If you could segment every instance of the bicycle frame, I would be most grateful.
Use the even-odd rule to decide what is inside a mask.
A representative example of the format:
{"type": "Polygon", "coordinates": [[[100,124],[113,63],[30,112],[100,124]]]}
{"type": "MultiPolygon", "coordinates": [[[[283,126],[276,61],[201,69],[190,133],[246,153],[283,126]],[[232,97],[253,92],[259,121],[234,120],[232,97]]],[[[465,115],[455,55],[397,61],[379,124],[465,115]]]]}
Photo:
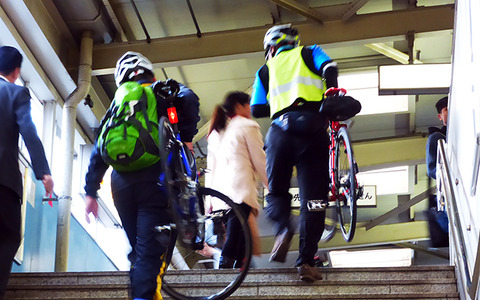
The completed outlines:
{"type": "Polygon", "coordinates": [[[335,171],[334,167],[335,163],[335,150],[337,146],[335,138],[340,128],[345,127],[345,128],[348,126],[337,121],[329,121],[330,134],[329,157],[329,170],[331,185],[330,190],[332,194],[328,202],[335,202],[339,196],[337,188],[335,184],[335,171]]]}
{"type": "MultiPolygon", "coordinates": [[[[186,168],[186,170],[185,170],[187,174],[190,178],[194,178],[195,171],[192,169],[188,160],[187,152],[186,152],[180,137],[180,135],[178,131],[178,117],[176,109],[174,105],[173,104],[173,99],[169,99],[167,98],[166,100],[168,105],[167,112],[168,118],[173,129],[173,132],[177,141],[178,142],[180,147],[179,147],[181,152],[180,155],[183,161],[183,163],[186,168]]],[[[168,160],[170,162],[172,158],[172,151],[169,155],[168,160]]]]}
{"type": "Polygon", "coordinates": [[[187,246],[195,250],[199,250],[203,248],[204,233],[197,231],[199,223],[206,221],[198,216],[198,212],[203,213],[203,207],[199,204],[196,195],[198,182],[197,179],[195,160],[191,161],[182,141],[178,129],[178,116],[174,103],[176,95],[164,99],[167,104],[167,116],[172,129],[171,136],[168,141],[172,146],[166,158],[165,178],[168,185],[172,184],[178,187],[182,186],[182,192],[178,195],[176,200],[170,199],[171,203],[176,215],[180,217],[176,222],[175,227],[179,226],[178,222],[182,222],[181,228],[176,228],[182,241],[187,246]],[[182,165],[182,171],[175,167],[175,165],[182,165]],[[176,174],[172,174],[170,169],[172,166],[176,174]],[[169,178],[173,175],[174,178],[169,178]],[[167,172],[171,175],[168,176],[167,172]]]}

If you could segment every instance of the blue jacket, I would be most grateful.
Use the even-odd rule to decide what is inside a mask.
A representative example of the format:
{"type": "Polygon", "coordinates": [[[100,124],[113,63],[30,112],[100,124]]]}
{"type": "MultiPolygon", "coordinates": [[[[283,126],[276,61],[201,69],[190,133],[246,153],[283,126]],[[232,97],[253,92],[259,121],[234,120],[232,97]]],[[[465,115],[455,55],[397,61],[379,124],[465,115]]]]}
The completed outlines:
{"type": "Polygon", "coordinates": [[[9,82],[0,77],[0,100],[1,104],[0,115],[0,119],[2,122],[2,128],[0,131],[0,184],[11,189],[21,198],[23,193],[22,182],[22,177],[19,168],[19,150],[18,146],[19,136],[21,134],[30,156],[33,169],[36,179],[42,179],[43,175],[50,175],[50,170],[45,155],[44,149],[31,117],[30,95],[28,89],[9,82]]]}
{"type": "MultiPolygon", "coordinates": [[[[196,127],[199,120],[199,98],[192,90],[181,84],[180,85],[180,90],[178,94],[178,100],[176,103],[179,121],[178,126],[182,141],[187,142],[191,142],[194,136],[198,131],[196,127]]],[[[131,172],[119,172],[113,170],[111,184],[117,190],[129,185],[142,182],[155,181],[159,181],[160,171],[160,162],[142,170],[131,172]]],[[[97,193],[104,175],[109,166],[103,160],[96,143],[96,141],[92,152],[88,169],[86,176],[85,193],[93,197],[97,197],[97,193]]],[[[159,101],[158,109],[159,107],[159,116],[167,115],[159,101]]]]}

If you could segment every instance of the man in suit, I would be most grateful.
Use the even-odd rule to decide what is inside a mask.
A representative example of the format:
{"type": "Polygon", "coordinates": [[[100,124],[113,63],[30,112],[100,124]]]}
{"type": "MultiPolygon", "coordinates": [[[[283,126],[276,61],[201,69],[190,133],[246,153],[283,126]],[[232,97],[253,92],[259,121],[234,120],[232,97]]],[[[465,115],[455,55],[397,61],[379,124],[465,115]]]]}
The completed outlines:
{"type": "Polygon", "coordinates": [[[31,117],[30,108],[30,98],[29,90],[14,83],[20,77],[20,69],[23,57],[15,47],[3,46],[0,50],[0,120],[2,120],[2,128],[0,132],[0,259],[0,299],[2,299],[6,288],[14,257],[21,240],[20,230],[21,226],[21,204],[23,191],[22,184],[22,178],[19,168],[19,150],[18,146],[19,134],[21,134],[29,153],[35,177],[43,182],[47,194],[51,194],[53,190],[53,182],[42,144],[31,117]]]}

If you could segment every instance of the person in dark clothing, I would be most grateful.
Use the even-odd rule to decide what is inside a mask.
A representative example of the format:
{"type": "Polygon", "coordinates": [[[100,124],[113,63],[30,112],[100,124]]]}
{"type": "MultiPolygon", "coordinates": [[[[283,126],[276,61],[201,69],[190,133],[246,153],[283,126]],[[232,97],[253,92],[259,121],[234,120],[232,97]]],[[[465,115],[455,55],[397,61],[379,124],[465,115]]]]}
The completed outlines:
{"type": "Polygon", "coordinates": [[[448,97],[444,97],[437,101],[435,106],[438,114],[438,118],[442,121],[443,125],[441,128],[433,127],[429,127],[429,136],[427,140],[426,149],[426,154],[427,174],[431,179],[436,179],[437,150],[438,146],[438,141],[442,139],[445,140],[446,138],[447,125],[448,113],[448,97]]]}
{"type": "Polygon", "coordinates": [[[3,128],[0,132],[0,200],[2,207],[0,211],[0,299],[3,299],[15,254],[21,241],[21,207],[23,191],[21,173],[19,169],[19,154],[18,141],[21,134],[30,155],[32,166],[36,179],[42,180],[47,194],[51,194],[53,190],[53,181],[41,141],[37,134],[36,128],[32,120],[30,109],[30,98],[29,89],[14,84],[20,75],[20,69],[23,58],[21,54],[15,47],[3,46],[0,50],[0,100],[2,107],[0,114],[3,128]]]}
{"type": "Polygon", "coordinates": [[[301,279],[305,281],[315,281],[323,278],[314,266],[315,262],[314,257],[318,249],[318,244],[324,228],[325,211],[309,211],[306,204],[311,200],[327,201],[329,181],[328,164],[328,152],[329,138],[326,131],[327,119],[325,115],[319,112],[326,90],[331,87],[336,88],[338,71],[336,64],[319,46],[304,47],[299,45],[298,31],[289,24],[275,26],[268,30],[264,39],[267,63],[259,69],[256,75],[251,102],[252,115],[257,118],[268,116],[273,120],[265,139],[269,192],[266,197],[267,205],[264,210],[267,216],[274,222],[277,237],[270,259],[272,261],[285,262],[294,230],[290,223],[291,201],[292,197],[289,190],[293,166],[297,168],[297,175],[300,192],[299,253],[296,264],[301,279]]]}
{"type": "MultiPolygon", "coordinates": [[[[437,155],[438,145],[438,141],[442,140],[446,140],[448,112],[448,97],[442,97],[435,105],[438,114],[438,118],[443,124],[442,128],[433,127],[429,127],[429,136],[426,145],[426,154],[427,174],[429,177],[429,187],[431,178],[432,179],[436,180],[437,155]]],[[[446,213],[439,203],[437,198],[441,195],[429,194],[429,209],[425,211],[428,220],[430,236],[430,246],[435,248],[442,247],[448,247],[449,243],[448,217],[446,213]]]]}
{"type": "MultiPolygon", "coordinates": [[[[129,258],[132,264],[130,272],[132,298],[139,300],[151,300],[159,296],[157,286],[157,276],[159,276],[164,265],[161,258],[167,247],[170,238],[167,233],[159,233],[154,230],[155,226],[169,224],[173,222],[168,206],[169,202],[164,188],[160,184],[161,160],[153,165],[140,170],[129,172],[112,171],[111,184],[113,199],[132,249],[129,258]]],[[[127,52],[117,63],[115,74],[115,79],[118,86],[127,81],[136,81],[144,86],[148,86],[155,82],[152,65],[150,61],[139,53],[127,52]]],[[[177,102],[181,103],[179,110],[179,128],[182,141],[193,151],[192,140],[197,131],[196,125],[199,120],[199,100],[193,91],[181,84],[177,102]]],[[[97,196],[97,191],[108,166],[103,160],[96,142],[90,158],[90,164],[86,176],[86,212],[87,220],[90,213],[97,217],[98,204],[96,200],[97,196]]],[[[158,118],[167,113],[163,111],[160,99],[157,99],[158,118]]]]}

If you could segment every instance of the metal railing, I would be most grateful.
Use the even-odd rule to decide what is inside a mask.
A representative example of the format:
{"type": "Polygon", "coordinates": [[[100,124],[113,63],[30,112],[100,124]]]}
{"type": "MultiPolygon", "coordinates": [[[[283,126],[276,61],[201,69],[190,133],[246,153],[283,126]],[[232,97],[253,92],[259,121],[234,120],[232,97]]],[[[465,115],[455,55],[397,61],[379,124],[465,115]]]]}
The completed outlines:
{"type": "Polygon", "coordinates": [[[468,221],[462,219],[459,209],[459,201],[466,201],[466,197],[460,197],[454,186],[458,185],[458,180],[453,178],[450,166],[445,152],[446,146],[444,140],[440,140],[438,146],[437,183],[438,190],[444,202],[449,221],[450,245],[451,249],[450,253],[454,256],[451,260],[453,259],[457,271],[459,283],[458,286],[463,299],[477,299],[476,296],[478,290],[480,270],[480,239],[476,239],[478,244],[476,254],[468,250],[462,224],[466,224],[468,221]],[[469,258],[474,258],[474,262],[473,266],[469,264],[469,258]]]}

